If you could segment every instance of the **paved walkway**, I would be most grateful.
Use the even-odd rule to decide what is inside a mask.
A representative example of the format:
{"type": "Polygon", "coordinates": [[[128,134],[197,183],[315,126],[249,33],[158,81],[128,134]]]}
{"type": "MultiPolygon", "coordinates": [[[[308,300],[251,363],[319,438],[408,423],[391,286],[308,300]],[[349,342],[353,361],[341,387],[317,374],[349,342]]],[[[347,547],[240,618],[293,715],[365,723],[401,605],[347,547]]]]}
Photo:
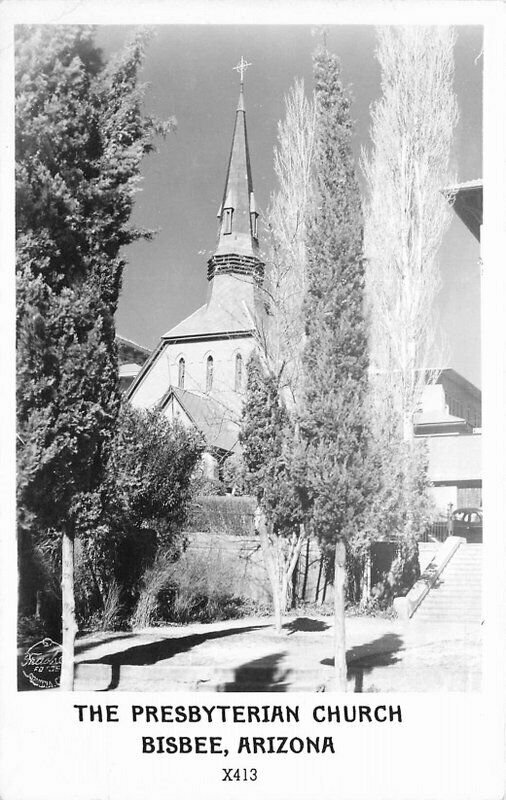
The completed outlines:
{"type": "MultiPolygon", "coordinates": [[[[287,617],[282,634],[276,634],[268,618],[251,618],[207,624],[151,628],[133,633],[96,633],[80,638],[77,643],[77,689],[212,689],[222,691],[273,691],[322,690],[329,687],[332,678],[333,626],[331,617],[305,616],[287,617]]],[[[347,653],[349,689],[355,691],[454,691],[480,690],[481,626],[411,623],[367,617],[349,617],[347,621],[347,653]]]]}

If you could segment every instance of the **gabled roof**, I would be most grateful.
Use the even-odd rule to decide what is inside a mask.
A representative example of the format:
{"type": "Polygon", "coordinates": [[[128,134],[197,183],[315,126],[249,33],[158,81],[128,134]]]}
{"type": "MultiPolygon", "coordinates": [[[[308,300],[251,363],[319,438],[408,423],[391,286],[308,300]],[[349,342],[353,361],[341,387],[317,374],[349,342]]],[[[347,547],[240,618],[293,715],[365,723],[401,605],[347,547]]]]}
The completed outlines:
{"type": "Polygon", "coordinates": [[[206,395],[201,395],[171,386],[159,404],[162,409],[170,402],[171,398],[175,398],[197,429],[203,434],[208,447],[230,452],[238,450],[239,423],[235,414],[221,403],[206,395]]]}
{"type": "Polygon", "coordinates": [[[228,303],[212,302],[202,306],[163,335],[162,339],[180,339],[192,336],[207,336],[226,333],[253,332],[255,327],[253,319],[247,306],[242,303],[228,303]]]}

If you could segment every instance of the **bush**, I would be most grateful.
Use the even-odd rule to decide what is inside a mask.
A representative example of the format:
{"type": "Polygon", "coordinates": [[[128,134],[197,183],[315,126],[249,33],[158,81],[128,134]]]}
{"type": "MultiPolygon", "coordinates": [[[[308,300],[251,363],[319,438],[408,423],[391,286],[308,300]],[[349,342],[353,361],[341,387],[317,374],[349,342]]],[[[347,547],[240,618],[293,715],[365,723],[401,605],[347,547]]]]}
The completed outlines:
{"type": "Polygon", "coordinates": [[[18,647],[27,648],[46,637],[55,638],[55,632],[48,627],[44,620],[33,615],[28,616],[20,616],[18,620],[18,647]]]}
{"type": "Polygon", "coordinates": [[[132,618],[132,627],[139,628],[158,623],[173,622],[181,624],[192,622],[207,622],[238,618],[264,611],[249,599],[237,596],[233,589],[233,566],[224,564],[219,556],[210,551],[205,554],[188,551],[177,562],[172,561],[165,555],[160,555],[154,565],[144,573],[139,600],[132,618]]]}
{"type": "Polygon", "coordinates": [[[395,619],[397,615],[390,601],[385,601],[377,597],[372,597],[355,604],[351,604],[346,607],[346,616],[378,617],[386,619],[395,619]]]}
{"type": "Polygon", "coordinates": [[[246,472],[242,454],[235,453],[227,458],[224,462],[223,467],[223,484],[235,495],[239,496],[246,494],[246,472]]]}
{"type": "Polygon", "coordinates": [[[174,570],[174,564],[167,554],[160,554],[155,561],[152,566],[146,569],[142,578],[140,591],[138,601],[131,619],[131,624],[134,629],[144,628],[154,623],[158,609],[159,597],[163,589],[173,580],[174,570]]]}

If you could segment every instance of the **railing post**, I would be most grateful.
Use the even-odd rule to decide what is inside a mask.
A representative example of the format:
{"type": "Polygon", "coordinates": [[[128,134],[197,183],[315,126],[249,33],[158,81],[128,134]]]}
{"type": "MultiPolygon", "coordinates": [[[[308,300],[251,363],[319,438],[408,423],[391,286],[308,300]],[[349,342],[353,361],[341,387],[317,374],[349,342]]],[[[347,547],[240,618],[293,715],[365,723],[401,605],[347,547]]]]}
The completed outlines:
{"type": "Polygon", "coordinates": [[[454,527],[454,521],[452,515],[453,504],[449,502],[448,506],[447,519],[447,533],[448,537],[453,535],[454,527]]]}

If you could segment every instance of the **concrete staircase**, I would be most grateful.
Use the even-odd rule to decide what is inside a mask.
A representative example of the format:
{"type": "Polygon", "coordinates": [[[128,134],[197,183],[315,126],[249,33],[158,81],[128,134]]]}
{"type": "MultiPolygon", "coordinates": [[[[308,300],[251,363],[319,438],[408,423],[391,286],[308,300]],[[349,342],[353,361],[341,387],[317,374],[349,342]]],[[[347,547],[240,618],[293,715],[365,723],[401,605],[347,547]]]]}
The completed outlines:
{"type": "Polygon", "coordinates": [[[480,623],[482,618],[481,603],[482,555],[482,544],[462,543],[451,558],[437,579],[435,585],[431,588],[414,613],[412,619],[416,621],[459,623],[480,623]]]}

